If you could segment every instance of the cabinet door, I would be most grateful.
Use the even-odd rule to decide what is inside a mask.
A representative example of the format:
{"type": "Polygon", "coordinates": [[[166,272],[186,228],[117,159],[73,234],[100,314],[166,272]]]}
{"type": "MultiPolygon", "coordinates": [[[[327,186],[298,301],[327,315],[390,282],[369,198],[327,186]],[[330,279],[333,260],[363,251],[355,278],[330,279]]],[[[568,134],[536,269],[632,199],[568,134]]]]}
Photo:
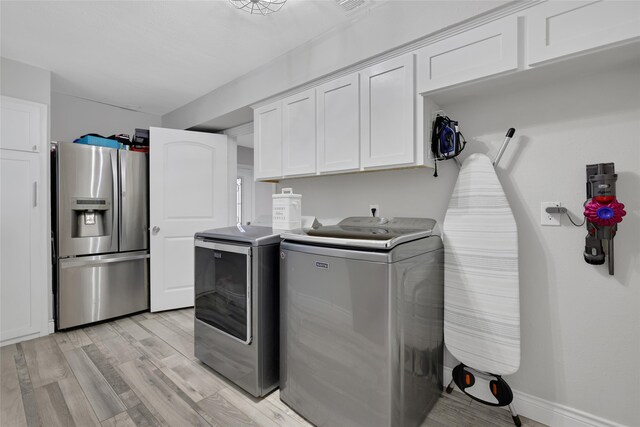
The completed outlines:
{"type": "Polygon", "coordinates": [[[41,332],[47,311],[46,306],[46,262],[41,249],[44,242],[42,224],[46,211],[42,204],[44,188],[39,188],[39,155],[9,150],[0,150],[0,255],[0,342],[4,343],[41,332]]]}
{"type": "Polygon", "coordinates": [[[415,144],[414,115],[415,97],[414,68],[414,54],[408,54],[373,66],[361,72],[361,163],[364,168],[406,165],[412,164],[415,160],[414,150],[415,144]]]}
{"type": "Polygon", "coordinates": [[[533,65],[546,61],[573,54],[613,44],[640,38],[640,1],[600,1],[578,1],[548,2],[531,9],[527,17],[529,63],[533,65]]]}
{"type": "Polygon", "coordinates": [[[518,69],[518,45],[517,16],[510,16],[453,36],[427,46],[417,51],[418,71],[418,91],[422,93],[518,69]]]}
{"type": "Polygon", "coordinates": [[[318,154],[318,166],[319,172],[328,172],[356,170],[360,167],[360,133],[359,76],[358,73],[323,84],[316,89],[317,101],[317,132],[318,154]]]}
{"type": "Polygon", "coordinates": [[[283,176],[315,174],[316,170],[316,106],[315,89],[311,89],[287,98],[282,101],[283,115],[283,138],[282,142],[283,164],[283,176]]]}
{"type": "Polygon", "coordinates": [[[263,179],[278,178],[282,177],[282,112],[281,103],[280,101],[259,108],[254,111],[254,166],[256,179],[263,179]]]}
{"type": "Polygon", "coordinates": [[[42,145],[46,139],[46,108],[44,105],[9,97],[2,96],[1,101],[1,118],[0,123],[4,124],[0,128],[0,148],[5,149],[32,152],[39,152],[43,149],[42,145]]]}

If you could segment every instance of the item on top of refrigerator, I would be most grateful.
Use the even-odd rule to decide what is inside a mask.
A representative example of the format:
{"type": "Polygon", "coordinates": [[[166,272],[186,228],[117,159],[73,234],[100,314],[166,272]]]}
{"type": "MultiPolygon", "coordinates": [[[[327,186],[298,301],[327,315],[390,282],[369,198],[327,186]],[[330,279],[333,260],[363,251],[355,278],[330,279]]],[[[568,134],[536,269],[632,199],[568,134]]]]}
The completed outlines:
{"type": "Polygon", "coordinates": [[[149,146],[137,145],[130,145],[129,147],[130,151],[146,153],[149,153],[149,146]]]}
{"type": "Polygon", "coordinates": [[[111,139],[119,142],[125,145],[129,145],[131,143],[130,141],[131,137],[127,134],[115,134],[110,136],[106,139],[111,139]]]}
{"type": "Polygon", "coordinates": [[[132,145],[143,145],[148,146],[149,144],[149,130],[147,129],[142,129],[136,128],[135,131],[133,138],[131,140],[132,145]]]}
{"type": "Polygon", "coordinates": [[[113,139],[106,138],[100,135],[96,134],[87,134],[75,140],[74,139],[74,143],[89,145],[100,146],[119,149],[122,148],[122,144],[118,141],[113,139]]]}

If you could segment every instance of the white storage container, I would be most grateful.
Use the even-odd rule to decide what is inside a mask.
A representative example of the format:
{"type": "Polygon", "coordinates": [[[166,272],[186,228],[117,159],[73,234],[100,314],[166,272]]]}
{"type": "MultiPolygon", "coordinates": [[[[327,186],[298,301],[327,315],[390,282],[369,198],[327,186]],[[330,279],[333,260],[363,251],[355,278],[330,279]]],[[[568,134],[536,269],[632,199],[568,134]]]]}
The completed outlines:
{"type": "Polygon", "coordinates": [[[272,211],[273,217],[273,223],[272,228],[279,230],[291,230],[301,228],[301,194],[293,194],[293,193],[291,188],[283,188],[281,194],[273,194],[273,207],[272,211]]]}

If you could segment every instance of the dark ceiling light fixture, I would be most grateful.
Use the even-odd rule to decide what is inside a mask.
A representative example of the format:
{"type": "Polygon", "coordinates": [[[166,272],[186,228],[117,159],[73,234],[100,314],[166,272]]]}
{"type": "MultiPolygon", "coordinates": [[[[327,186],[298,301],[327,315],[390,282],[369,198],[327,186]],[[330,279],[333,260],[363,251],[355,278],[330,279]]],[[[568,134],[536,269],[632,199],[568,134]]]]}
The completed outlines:
{"type": "Polygon", "coordinates": [[[287,0],[230,0],[228,1],[238,9],[245,11],[252,14],[258,14],[265,15],[273,13],[278,11],[284,4],[287,0]]]}

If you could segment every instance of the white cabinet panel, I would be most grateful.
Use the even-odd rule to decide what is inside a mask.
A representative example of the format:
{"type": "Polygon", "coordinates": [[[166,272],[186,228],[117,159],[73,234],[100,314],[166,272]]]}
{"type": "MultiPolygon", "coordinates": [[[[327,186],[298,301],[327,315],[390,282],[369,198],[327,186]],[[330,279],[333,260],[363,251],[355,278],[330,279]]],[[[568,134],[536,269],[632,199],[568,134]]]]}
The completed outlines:
{"type": "Polygon", "coordinates": [[[279,101],[259,108],[254,111],[254,159],[255,179],[281,178],[282,174],[282,103],[279,101]]]}
{"type": "Polygon", "coordinates": [[[283,118],[282,150],[283,172],[284,176],[315,174],[316,170],[316,106],[315,89],[311,89],[282,100],[283,118]]]}
{"type": "Polygon", "coordinates": [[[518,69],[518,41],[517,16],[510,16],[453,36],[422,48],[417,52],[418,70],[418,90],[422,93],[518,69]]]}
{"type": "Polygon", "coordinates": [[[573,54],[617,43],[640,38],[640,1],[601,1],[551,1],[532,8],[527,15],[529,64],[533,65],[546,61],[573,54]]]}
{"type": "Polygon", "coordinates": [[[360,105],[359,76],[358,73],[326,83],[316,88],[317,102],[317,132],[318,154],[318,166],[319,172],[330,172],[356,170],[360,167],[360,105]]]}
{"type": "Polygon", "coordinates": [[[408,54],[373,66],[361,72],[361,163],[364,168],[406,165],[411,164],[415,161],[414,149],[415,145],[415,111],[414,54],[408,54]]]}
{"type": "MultiPolygon", "coordinates": [[[[0,150],[0,247],[0,343],[41,332],[43,320],[47,314],[44,302],[46,279],[45,275],[46,261],[42,255],[41,247],[43,243],[41,224],[46,211],[39,198],[38,192],[45,191],[39,183],[40,158],[36,154],[9,150],[0,150]]],[[[3,122],[3,128],[8,125],[3,122]]]]}
{"type": "Polygon", "coordinates": [[[46,108],[44,105],[18,99],[2,96],[1,107],[0,148],[30,152],[38,152],[42,150],[42,146],[46,138],[46,108]]]}

